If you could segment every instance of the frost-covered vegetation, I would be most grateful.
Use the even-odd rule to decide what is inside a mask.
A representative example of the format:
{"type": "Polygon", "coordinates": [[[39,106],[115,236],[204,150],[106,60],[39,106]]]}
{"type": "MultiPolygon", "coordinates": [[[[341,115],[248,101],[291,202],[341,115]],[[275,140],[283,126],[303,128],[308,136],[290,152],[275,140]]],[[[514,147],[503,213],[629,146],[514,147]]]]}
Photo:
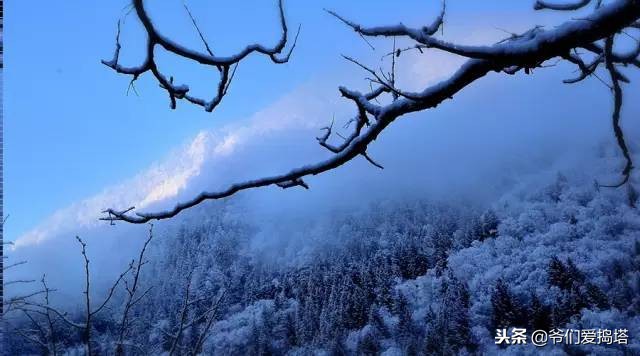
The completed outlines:
{"type": "MultiPolygon", "coordinates": [[[[131,308],[130,324],[120,340],[122,314],[128,296],[124,288],[119,288],[106,311],[94,316],[91,346],[95,354],[115,354],[120,342],[123,354],[310,355],[364,354],[369,355],[534,353],[544,351],[554,354],[589,352],[597,354],[640,354],[640,218],[637,195],[630,189],[599,189],[594,184],[571,182],[560,174],[540,187],[515,189],[486,209],[456,203],[408,202],[387,202],[374,204],[360,210],[288,224],[273,223],[269,228],[247,224],[237,210],[224,205],[203,207],[201,212],[157,234],[149,248],[139,283],[141,300],[131,308]],[[495,329],[513,327],[549,330],[553,328],[596,329],[629,329],[629,345],[585,346],[547,346],[542,349],[529,345],[499,347],[494,343],[495,329]]],[[[54,340],[42,313],[32,312],[13,324],[21,333],[8,333],[4,353],[14,355],[54,351],[83,353],[82,334],[53,314],[54,340]]],[[[68,319],[83,320],[79,295],[78,310],[69,311],[68,319]]]]}

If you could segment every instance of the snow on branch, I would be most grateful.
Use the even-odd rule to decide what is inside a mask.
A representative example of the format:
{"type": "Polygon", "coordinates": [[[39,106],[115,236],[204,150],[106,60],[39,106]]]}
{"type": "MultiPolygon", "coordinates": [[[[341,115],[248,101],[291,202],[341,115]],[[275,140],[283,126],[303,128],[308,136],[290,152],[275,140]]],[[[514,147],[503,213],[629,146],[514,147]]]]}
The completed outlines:
{"type": "Polygon", "coordinates": [[[582,0],[574,2],[558,3],[552,3],[545,1],[541,0],[537,0],[534,6],[535,10],[547,9],[561,11],[574,11],[582,8],[588,5],[592,0],[582,0]]]}
{"type": "Polygon", "coordinates": [[[612,185],[603,185],[606,187],[619,187],[627,183],[630,178],[631,171],[633,168],[633,162],[627,145],[625,141],[624,134],[620,126],[620,116],[623,99],[623,93],[620,81],[627,82],[629,81],[621,74],[615,66],[615,63],[611,56],[613,50],[614,36],[610,36],[605,42],[604,55],[606,67],[611,79],[611,89],[613,93],[614,101],[614,109],[612,115],[613,128],[618,145],[626,161],[622,174],[623,178],[619,183],[612,185]]]}
{"type": "MultiPolygon", "coordinates": [[[[357,114],[348,123],[354,123],[351,135],[340,136],[344,142],[336,146],[328,142],[334,132],[333,123],[323,129],[324,133],[317,138],[320,145],[334,154],[326,160],[296,168],[282,174],[234,183],[219,191],[202,192],[192,199],[178,204],[172,209],[156,212],[138,212],[132,208],[124,210],[107,209],[101,219],[109,222],[122,221],[139,224],[155,220],[168,219],[207,200],[214,200],[229,197],[241,191],[274,185],[284,188],[300,186],[309,188],[302,178],[321,174],[337,168],[361,155],[376,167],[383,168],[367,154],[368,147],[392,122],[408,113],[432,109],[491,72],[514,74],[522,70],[529,75],[533,68],[544,68],[546,61],[553,59],[563,60],[576,65],[581,73],[579,77],[565,81],[571,84],[595,75],[595,71],[600,65],[605,66],[611,75],[612,85],[606,84],[614,92],[614,112],[612,116],[616,137],[627,162],[623,172],[624,179],[621,184],[626,183],[633,167],[623,133],[619,126],[622,98],[620,82],[627,81],[619,66],[640,67],[640,46],[627,53],[614,53],[613,46],[617,34],[624,33],[625,29],[638,26],[640,18],[640,0],[616,0],[604,5],[600,4],[586,17],[571,20],[550,29],[544,29],[537,26],[522,34],[514,35],[500,42],[483,46],[468,46],[451,43],[435,37],[437,31],[443,24],[445,6],[432,24],[418,29],[410,28],[402,24],[391,26],[366,27],[344,18],[332,11],[327,11],[363,37],[406,37],[417,42],[413,47],[422,52],[432,48],[469,58],[450,78],[416,92],[409,92],[396,88],[393,76],[381,76],[356,60],[349,59],[373,76],[369,81],[378,85],[366,94],[343,87],[339,88],[341,95],[355,104],[357,114]],[[585,50],[596,55],[592,61],[585,61],[577,50],[585,50]],[[387,104],[380,104],[378,97],[389,93],[393,99],[387,104]],[[605,47],[598,43],[605,40],[605,47]]],[[[544,2],[537,2],[536,8],[542,6],[547,9],[568,10],[581,8],[589,3],[568,5],[564,8],[544,2]]],[[[402,52],[394,48],[394,57],[402,52]]],[[[188,57],[193,54],[175,51],[188,57]]]]}
{"type": "MultiPolygon", "coordinates": [[[[512,65],[522,63],[537,66],[532,60],[539,54],[553,52],[560,56],[559,50],[566,50],[569,43],[557,39],[561,37],[570,42],[580,41],[586,44],[602,39],[601,34],[605,31],[615,33],[621,29],[618,24],[605,20],[615,17],[624,24],[624,27],[631,25],[637,18],[633,12],[625,13],[630,7],[638,7],[637,1],[629,0],[627,1],[617,1],[596,11],[587,17],[568,22],[552,30],[544,31],[537,27],[521,36],[517,36],[493,45],[478,46],[462,45],[445,41],[434,36],[436,31],[429,27],[424,27],[420,29],[411,28],[401,24],[389,26],[365,27],[344,18],[333,12],[329,12],[361,35],[371,37],[407,37],[421,44],[426,48],[433,48],[468,58],[483,59],[489,59],[502,62],[509,61],[512,65]],[[597,27],[593,23],[598,23],[602,26],[606,26],[605,30],[597,27]]],[[[441,24],[442,15],[438,18],[441,24]]]]}
{"type": "Polygon", "coordinates": [[[268,47],[261,44],[250,44],[235,54],[227,56],[215,56],[192,13],[185,4],[185,10],[205,47],[207,53],[188,48],[174,41],[160,33],[149,16],[144,5],[144,0],[132,0],[133,8],[146,33],[147,40],[145,58],[139,66],[126,66],[119,63],[120,51],[122,47],[120,42],[121,22],[117,22],[116,43],[113,58],[109,60],[103,60],[102,63],[118,73],[132,76],[131,85],[144,73],[151,72],[161,86],[169,95],[171,109],[175,109],[177,99],[183,99],[193,104],[201,106],[208,112],[213,111],[220,103],[226,94],[233,79],[238,64],[249,55],[256,53],[269,57],[272,62],[278,64],[287,63],[295,46],[300,29],[299,27],[291,47],[285,54],[283,52],[288,41],[289,32],[283,9],[283,0],[279,0],[278,4],[281,32],[281,37],[273,47],[268,47]],[[205,66],[214,67],[219,71],[220,76],[215,95],[212,99],[208,100],[189,95],[189,86],[184,84],[175,84],[173,76],[167,76],[160,71],[155,59],[155,49],[157,45],[176,56],[193,61],[205,66]]]}

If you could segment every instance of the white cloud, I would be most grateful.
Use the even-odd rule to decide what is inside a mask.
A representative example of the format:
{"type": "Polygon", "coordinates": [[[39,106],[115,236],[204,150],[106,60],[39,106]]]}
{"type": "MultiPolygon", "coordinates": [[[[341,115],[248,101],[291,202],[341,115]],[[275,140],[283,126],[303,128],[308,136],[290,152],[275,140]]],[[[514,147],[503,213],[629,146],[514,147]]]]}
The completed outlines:
{"type": "Polygon", "coordinates": [[[192,180],[202,174],[205,165],[222,165],[240,148],[252,142],[260,142],[267,136],[293,129],[315,129],[319,126],[326,103],[318,93],[311,86],[299,88],[246,120],[239,123],[198,133],[193,140],[175,151],[162,161],[153,165],[133,178],[108,188],[96,195],[59,210],[16,240],[14,248],[35,245],[58,235],[78,229],[97,226],[105,223],[100,221],[101,211],[108,207],[123,208],[134,206],[139,209],[152,206],[157,203],[168,203],[186,189],[192,180]]]}
{"type": "MultiPolygon", "coordinates": [[[[274,137],[288,131],[310,131],[326,125],[333,113],[337,118],[346,117],[352,108],[350,103],[346,103],[335,95],[335,88],[316,81],[293,91],[246,120],[223,127],[202,131],[192,140],[160,162],[155,164],[131,179],[108,188],[96,195],[59,210],[15,241],[15,248],[37,244],[56,236],[77,229],[97,226],[105,223],[100,221],[101,211],[108,207],[119,208],[135,207],[153,209],[153,205],[174,204],[187,188],[197,191],[199,187],[192,186],[192,182],[203,174],[205,166],[213,167],[206,174],[209,181],[221,180],[221,177],[209,177],[216,174],[217,167],[226,168],[243,163],[229,161],[237,156],[239,150],[253,143],[264,145],[268,137],[274,137]]],[[[409,90],[418,90],[444,79],[456,70],[462,62],[462,58],[437,51],[429,51],[421,55],[415,53],[402,57],[399,68],[400,84],[409,90]]],[[[461,32],[446,37],[451,40],[470,44],[489,43],[504,35],[496,30],[461,32]]],[[[259,157],[259,152],[254,152],[243,159],[259,157]]],[[[313,143],[313,137],[311,133],[307,138],[313,143]]]]}
{"type": "Polygon", "coordinates": [[[178,192],[184,188],[191,177],[198,175],[205,158],[207,143],[209,135],[204,132],[200,132],[185,151],[183,158],[188,164],[175,172],[175,174],[166,176],[166,178],[158,184],[152,187],[151,191],[147,195],[137,206],[139,209],[145,207],[155,202],[175,196],[178,192]]]}

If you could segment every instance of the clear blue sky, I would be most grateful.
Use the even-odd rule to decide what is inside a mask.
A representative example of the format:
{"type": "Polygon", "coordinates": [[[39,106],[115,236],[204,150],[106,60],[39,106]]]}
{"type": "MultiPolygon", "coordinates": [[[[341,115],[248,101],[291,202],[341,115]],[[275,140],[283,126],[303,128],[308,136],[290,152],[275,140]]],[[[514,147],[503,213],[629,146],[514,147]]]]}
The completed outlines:
{"type": "MultiPolygon", "coordinates": [[[[324,12],[322,8],[331,8],[367,24],[393,23],[402,20],[411,25],[431,22],[440,1],[346,1],[330,0],[316,1],[288,0],[285,5],[290,28],[302,23],[302,33],[290,64],[275,66],[264,57],[254,56],[241,64],[229,95],[213,114],[181,102],[175,111],[169,110],[166,95],[147,74],[136,83],[139,97],[132,93],[126,94],[129,78],[115,73],[101,64],[100,59],[110,59],[113,51],[116,20],[126,13],[127,1],[101,1],[91,2],[76,0],[38,2],[23,0],[7,0],[5,4],[5,75],[4,79],[5,131],[5,213],[11,215],[5,229],[7,239],[14,239],[58,209],[98,192],[106,187],[136,174],[203,129],[219,126],[252,114],[303,83],[329,72],[356,71],[339,58],[339,53],[362,54],[369,49],[363,41],[324,12]]],[[[274,43],[278,36],[275,0],[226,2],[192,0],[188,2],[214,50],[219,53],[230,53],[250,42],[274,43]]],[[[531,1],[474,1],[450,0],[447,26],[463,26],[470,20],[484,29],[509,24],[516,15],[531,14],[531,1]]],[[[164,33],[197,48],[201,46],[180,1],[148,1],[152,16],[164,33]]],[[[185,80],[197,91],[215,82],[216,72],[161,57],[164,72],[185,80]]],[[[122,60],[134,65],[139,58],[143,38],[134,15],[129,15],[124,25],[122,60]]]]}

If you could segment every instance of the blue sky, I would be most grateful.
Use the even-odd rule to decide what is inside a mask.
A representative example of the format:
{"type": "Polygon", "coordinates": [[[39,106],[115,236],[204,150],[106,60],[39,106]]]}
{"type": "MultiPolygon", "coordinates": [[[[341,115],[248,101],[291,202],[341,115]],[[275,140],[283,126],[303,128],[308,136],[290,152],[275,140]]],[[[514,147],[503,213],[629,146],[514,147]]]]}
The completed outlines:
{"type": "MultiPolygon", "coordinates": [[[[363,74],[339,58],[342,53],[370,59],[372,64],[378,58],[361,39],[325,13],[322,8],[330,8],[366,24],[394,23],[401,20],[410,26],[430,22],[440,5],[439,1],[285,1],[286,13],[291,29],[302,23],[302,33],[290,63],[276,66],[263,57],[253,56],[241,64],[229,94],[213,114],[180,102],[176,111],[169,110],[166,95],[147,74],[136,83],[138,95],[126,92],[129,78],[116,74],[101,64],[100,59],[110,59],[113,51],[116,20],[126,13],[127,1],[100,1],[89,4],[85,1],[41,2],[6,0],[4,101],[5,107],[5,213],[11,215],[5,229],[6,237],[12,240],[33,228],[57,211],[138,175],[190,142],[204,130],[215,130],[252,117],[301,88],[321,88],[338,103],[337,85],[348,84],[363,87],[363,74]]],[[[229,54],[249,42],[273,43],[279,37],[275,1],[212,2],[191,0],[187,2],[215,51],[229,54]]],[[[533,12],[531,1],[477,1],[450,0],[445,32],[470,43],[506,36],[499,28],[521,31],[536,23],[553,23],[559,16],[533,12]]],[[[180,42],[197,48],[201,46],[180,1],[148,1],[150,13],[162,31],[180,42]]],[[[207,86],[215,82],[216,72],[160,55],[162,70],[208,95],[207,86]]],[[[134,16],[129,14],[124,24],[122,61],[134,64],[140,57],[142,37],[134,16]]],[[[231,161],[242,167],[242,174],[252,176],[252,166],[264,164],[247,155],[245,162],[231,161]]],[[[535,101],[545,97],[544,85],[536,84],[526,89],[535,101]]],[[[439,70],[457,62],[424,62],[424,71],[439,70]]],[[[591,83],[579,90],[591,97],[601,94],[599,84],[591,83]]],[[[373,41],[380,50],[391,45],[388,41],[373,41]]],[[[509,92],[503,98],[506,102],[523,94],[509,92]]],[[[329,117],[338,109],[327,106],[324,116],[329,117]]],[[[523,132],[539,123],[531,122],[520,128],[523,132]]],[[[260,146],[260,135],[250,144],[260,146]]],[[[310,96],[318,95],[318,90],[309,90],[310,96]]],[[[300,101],[315,99],[300,97],[300,101]]],[[[468,113],[461,109],[458,115],[468,113]]]]}

